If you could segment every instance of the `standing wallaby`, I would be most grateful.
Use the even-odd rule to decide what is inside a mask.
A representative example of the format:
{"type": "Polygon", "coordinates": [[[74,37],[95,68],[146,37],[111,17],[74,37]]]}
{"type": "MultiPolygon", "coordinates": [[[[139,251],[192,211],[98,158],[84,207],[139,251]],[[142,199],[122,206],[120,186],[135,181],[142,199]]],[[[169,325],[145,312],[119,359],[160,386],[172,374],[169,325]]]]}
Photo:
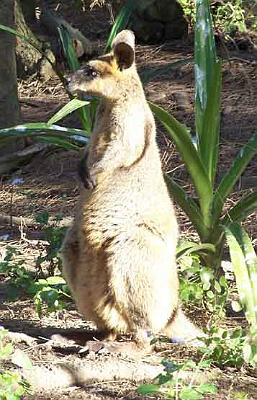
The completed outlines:
{"type": "Polygon", "coordinates": [[[110,53],[91,61],[68,78],[70,92],[79,92],[101,98],[95,126],[90,143],[80,168],[80,175],[86,188],[81,192],[73,224],[68,231],[62,247],[63,273],[70,287],[79,310],[87,319],[95,322],[98,328],[108,332],[113,338],[118,333],[132,332],[137,345],[147,344],[149,334],[164,334],[174,339],[185,341],[195,338],[200,332],[184,315],[178,304],[178,278],[175,258],[178,232],[176,217],[162,173],[160,157],[156,141],[156,131],[154,119],[146,100],[142,86],[135,65],[135,40],[132,32],[124,29],[115,39],[110,53]]]}

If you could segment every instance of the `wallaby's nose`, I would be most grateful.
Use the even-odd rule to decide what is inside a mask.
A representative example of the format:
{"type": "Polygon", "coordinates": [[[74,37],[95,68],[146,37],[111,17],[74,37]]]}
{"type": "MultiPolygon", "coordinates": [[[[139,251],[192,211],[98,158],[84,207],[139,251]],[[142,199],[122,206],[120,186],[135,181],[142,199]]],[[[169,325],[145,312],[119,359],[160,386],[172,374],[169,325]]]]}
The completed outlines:
{"type": "Polygon", "coordinates": [[[70,93],[73,93],[77,88],[77,71],[72,73],[71,73],[64,76],[65,82],[67,89],[70,93]]]}
{"type": "Polygon", "coordinates": [[[72,74],[68,74],[64,75],[64,77],[66,84],[69,84],[71,82],[72,78],[72,74]]]}

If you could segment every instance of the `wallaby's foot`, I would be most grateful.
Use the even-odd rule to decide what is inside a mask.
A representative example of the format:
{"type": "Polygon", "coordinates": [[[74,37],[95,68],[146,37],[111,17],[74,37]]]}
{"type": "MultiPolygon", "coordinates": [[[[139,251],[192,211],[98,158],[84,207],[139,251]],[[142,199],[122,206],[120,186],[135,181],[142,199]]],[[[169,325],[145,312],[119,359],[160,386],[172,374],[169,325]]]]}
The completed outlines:
{"type": "Polygon", "coordinates": [[[97,330],[95,337],[97,340],[104,341],[115,341],[117,338],[117,333],[115,331],[107,329],[97,330]]]}
{"type": "Polygon", "coordinates": [[[153,347],[151,344],[152,337],[151,333],[144,329],[139,329],[134,333],[133,338],[133,339],[138,349],[147,353],[151,353],[153,351],[153,347]]]}
{"type": "Polygon", "coordinates": [[[149,354],[153,351],[153,346],[150,344],[152,336],[144,329],[138,329],[132,336],[132,340],[127,341],[117,340],[117,333],[113,331],[109,331],[105,330],[98,332],[97,338],[101,338],[101,340],[91,341],[91,340],[86,343],[88,350],[96,353],[100,352],[119,353],[130,356],[149,354]]]}
{"type": "Polygon", "coordinates": [[[200,339],[206,336],[201,329],[200,329],[195,325],[188,319],[179,307],[171,322],[167,326],[163,332],[164,335],[169,337],[173,343],[183,344],[187,344],[196,347],[204,346],[204,342],[200,339]]]}

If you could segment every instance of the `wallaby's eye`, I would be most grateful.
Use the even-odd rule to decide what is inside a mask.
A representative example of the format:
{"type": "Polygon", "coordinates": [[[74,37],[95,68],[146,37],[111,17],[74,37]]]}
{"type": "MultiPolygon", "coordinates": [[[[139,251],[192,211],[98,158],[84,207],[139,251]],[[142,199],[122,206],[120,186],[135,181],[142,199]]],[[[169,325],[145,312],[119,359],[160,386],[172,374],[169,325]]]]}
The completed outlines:
{"type": "Polygon", "coordinates": [[[98,73],[94,68],[90,67],[86,72],[87,76],[94,78],[98,76],[98,73]]]}
{"type": "Polygon", "coordinates": [[[99,72],[93,67],[89,65],[86,65],[79,70],[82,75],[88,80],[95,78],[98,76],[99,76],[99,72]]]}

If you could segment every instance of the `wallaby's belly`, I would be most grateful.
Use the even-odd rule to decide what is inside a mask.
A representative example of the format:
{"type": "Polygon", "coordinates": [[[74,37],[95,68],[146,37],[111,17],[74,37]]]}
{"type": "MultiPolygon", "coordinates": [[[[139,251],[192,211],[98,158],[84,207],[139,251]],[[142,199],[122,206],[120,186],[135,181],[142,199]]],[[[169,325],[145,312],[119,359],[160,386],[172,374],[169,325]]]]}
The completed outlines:
{"type": "Polygon", "coordinates": [[[86,193],[80,213],[77,235],[78,239],[78,250],[74,258],[73,265],[67,266],[65,276],[69,276],[69,282],[79,310],[86,318],[95,321],[98,326],[123,332],[137,330],[139,326],[143,329],[159,332],[167,323],[178,302],[178,283],[175,259],[175,252],[177,233],[177,224],[172,204],[166,192],[165,186],[157,192],[154,186],[145,193],[144,187],[133,181],[129,183],[124,181],[124,188],[120,180],[117,187],[108,184],[97,188],[90,194],[86,193]]]}
{"type": "MultiPolygon", "coordinates": [[[[133,235],[138,229],[143,230],[148,230],[153,236],[162,238],[163,242],[169,241],[172,237],[173,244],[176,240],[177,232],[177,224],[173,206],[167,192],[164,182],[156,188],[154,184],[154,179],[148,184],[143,181],[140,183],[140,176],[129,180],[125,173],[123,178],[120,173],[118,177],[116,186],[112,181],[108,184],[108,180],[101,184],[88,197],[84,205],[82,215],[84,232],[87,232],[89,237],[94,232],[100,244],[111,238],[115,235],[128,236],[133,235]]],[[[172,247],[171,243],[168,244],[172,247]]]]}

